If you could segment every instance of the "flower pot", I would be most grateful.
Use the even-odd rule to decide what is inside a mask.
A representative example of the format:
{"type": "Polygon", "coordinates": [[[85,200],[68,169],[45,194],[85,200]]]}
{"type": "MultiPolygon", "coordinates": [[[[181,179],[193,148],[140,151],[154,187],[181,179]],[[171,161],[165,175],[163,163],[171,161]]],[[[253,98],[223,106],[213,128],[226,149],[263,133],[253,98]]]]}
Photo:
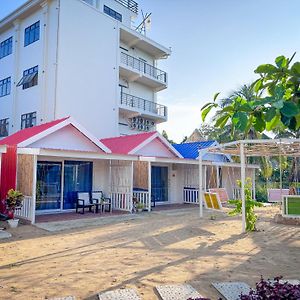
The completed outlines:
{"type": "Polygon", "coordinates": [[[19,221],[19,219],[10,219],[6,221],[8,222],[8,223],[11,228],[17,228],[19,221]]]}
{"type": "Polygon", "coordinates": [[[137,210],[139,213],[143,211],[143,208],[138,208],[137,210]]]}

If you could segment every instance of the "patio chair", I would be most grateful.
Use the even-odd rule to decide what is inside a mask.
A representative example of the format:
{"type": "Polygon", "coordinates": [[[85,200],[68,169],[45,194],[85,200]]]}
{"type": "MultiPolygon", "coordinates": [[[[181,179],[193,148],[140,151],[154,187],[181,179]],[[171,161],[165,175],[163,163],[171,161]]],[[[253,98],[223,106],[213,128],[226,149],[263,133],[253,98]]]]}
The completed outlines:
{"type": "Polygon", "coordinates": [[[101,191],[93,191],[92,194],[92,201],[97,201],[98,205],[99,204],[101,211],[102,212],[112,212],[112,203],[111,198],[107,197],[105,197],[103,192],[101,191]],[[108,207],[108,211],[107,209],[108,207]]]}
{"type": "Polygon", "coordinates": [[[96,208],[96,212],[98,212],[98,206],[96,201],[92,201],[90,197],[90,193],[88,192],[78,192],[77,194],[76,209],[76,213],[78,213],[78,209],[81,208],[82,208],[82,214],[84,214],[85,210],[85,208],[89,208],[90,213],[92,209],[92,207],[96,208]]]}

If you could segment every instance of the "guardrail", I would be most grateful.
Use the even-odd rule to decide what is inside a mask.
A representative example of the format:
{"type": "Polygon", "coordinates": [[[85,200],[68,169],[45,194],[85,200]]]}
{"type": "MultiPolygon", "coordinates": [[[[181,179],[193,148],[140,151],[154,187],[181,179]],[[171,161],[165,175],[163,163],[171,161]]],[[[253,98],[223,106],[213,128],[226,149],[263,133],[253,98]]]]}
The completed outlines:
{"type": "Polygon", "coordinates": [[[121,52],[121,63],[122,63],[145,74],[161,82],[166,84],[167,82],[167,73],[143,61],[132,56],[127,54],[128,53],[121,52]]]}
{"type": "Polygon", "coordinates": [[[132,212],[133,206],[132,198],[132,194],[130,193],[125,193],[113,192],[112,194],[111,192],[112,209],[125,211],[132,212]]]}
{"type": "Polygon", "coordinates": [[[144,111],[150,112],[159,116],[166,117],[167,115],[167,107],[163,105],[147,100],[122,92],[121,93],[121,104],[130,107],[140,109],[144,111]]]}
{"type": "Polygon", "coordinates": [[[22,205],[21,207],[16,208],[15,212],[15,216],[29,221],[32,223],[34,223],[34,219],[33,202],[32,197],[28,196],[25,196],[23,200],[22,205]]]}
{"type": "Polygon", "coordinates": [[[195,188],[184,188],[183,191],[183,197],[184,203],[196,204],[199,203],[198,194],[199,196],[199,190],[195,188]]]}
{"type": "Polygon", "coordinates": [[[114,0],[119,3],[133,12],[137,14],[138,14],[138,3],[132,0],[114,0]]]}
{"type": "Polygon", "coordinates": [[[148,209],[146,210],[151,211],[151,203],[149,195],[149,192],[141,191],[134,191],[133,193],[133,197],[137,199],[136,200],[144,205],[144,209],[148,209]]]}

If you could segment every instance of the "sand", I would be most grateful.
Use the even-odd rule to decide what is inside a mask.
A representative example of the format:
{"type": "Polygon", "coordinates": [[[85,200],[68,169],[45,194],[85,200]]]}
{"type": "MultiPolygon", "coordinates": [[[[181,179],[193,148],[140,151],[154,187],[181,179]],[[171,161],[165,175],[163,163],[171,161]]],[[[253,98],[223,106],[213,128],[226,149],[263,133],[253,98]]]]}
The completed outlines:
{"type": "Polygon", "coordinates": [[[0,299],[44,299],[48,297],[73,295],[80,299],[95,299],[97,292],[126,287],[135,288],[144,299],[158,299],[153,289],[158,284],[189,283],[204,296],[215,299],[219,296],[211,286],[211,282],[222,281],[244,281],[253,286],[262,274],[265,278],[281,275],[286,278],[300,279],[300,227],[277,224],[271,221],[278,209],[273,207],[259,208],[258,232],[241,234],[241,217],[229,217],[223,213],[214,213],[216,220],[211,220],[210,214],[206,214],[205,219],[199,220],[197,207],[189,209],[164,211],[148,214],[143,218],[95,227],[83,228],[54,233],[50,233],[32,226],[21,226],[12,232],[15,237],[0,242],[0,299]]]}

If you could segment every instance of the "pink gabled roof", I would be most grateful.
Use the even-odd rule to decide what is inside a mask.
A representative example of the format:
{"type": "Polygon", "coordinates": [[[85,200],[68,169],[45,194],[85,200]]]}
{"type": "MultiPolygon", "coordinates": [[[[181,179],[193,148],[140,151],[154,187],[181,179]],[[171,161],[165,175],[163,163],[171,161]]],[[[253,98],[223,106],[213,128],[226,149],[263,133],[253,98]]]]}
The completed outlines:
{"type": "Polygon", "coordinates": [[[38,134],[62,122],[68,119],[70,117],[66,117],[61,119],[55,120],[51,122],[46,123],[21,130],[1,140],[0,141],[0,145],[17,145],[38,134]]]}
{"type": "Polygon", "coordinates": [[[100,141],[107,147],[115,154],[127,154],[149,138],[156,134],[156,132],[146,132],[148,133],[143,133],[125,136],[110,138],[101,139],[100,141]]]}

